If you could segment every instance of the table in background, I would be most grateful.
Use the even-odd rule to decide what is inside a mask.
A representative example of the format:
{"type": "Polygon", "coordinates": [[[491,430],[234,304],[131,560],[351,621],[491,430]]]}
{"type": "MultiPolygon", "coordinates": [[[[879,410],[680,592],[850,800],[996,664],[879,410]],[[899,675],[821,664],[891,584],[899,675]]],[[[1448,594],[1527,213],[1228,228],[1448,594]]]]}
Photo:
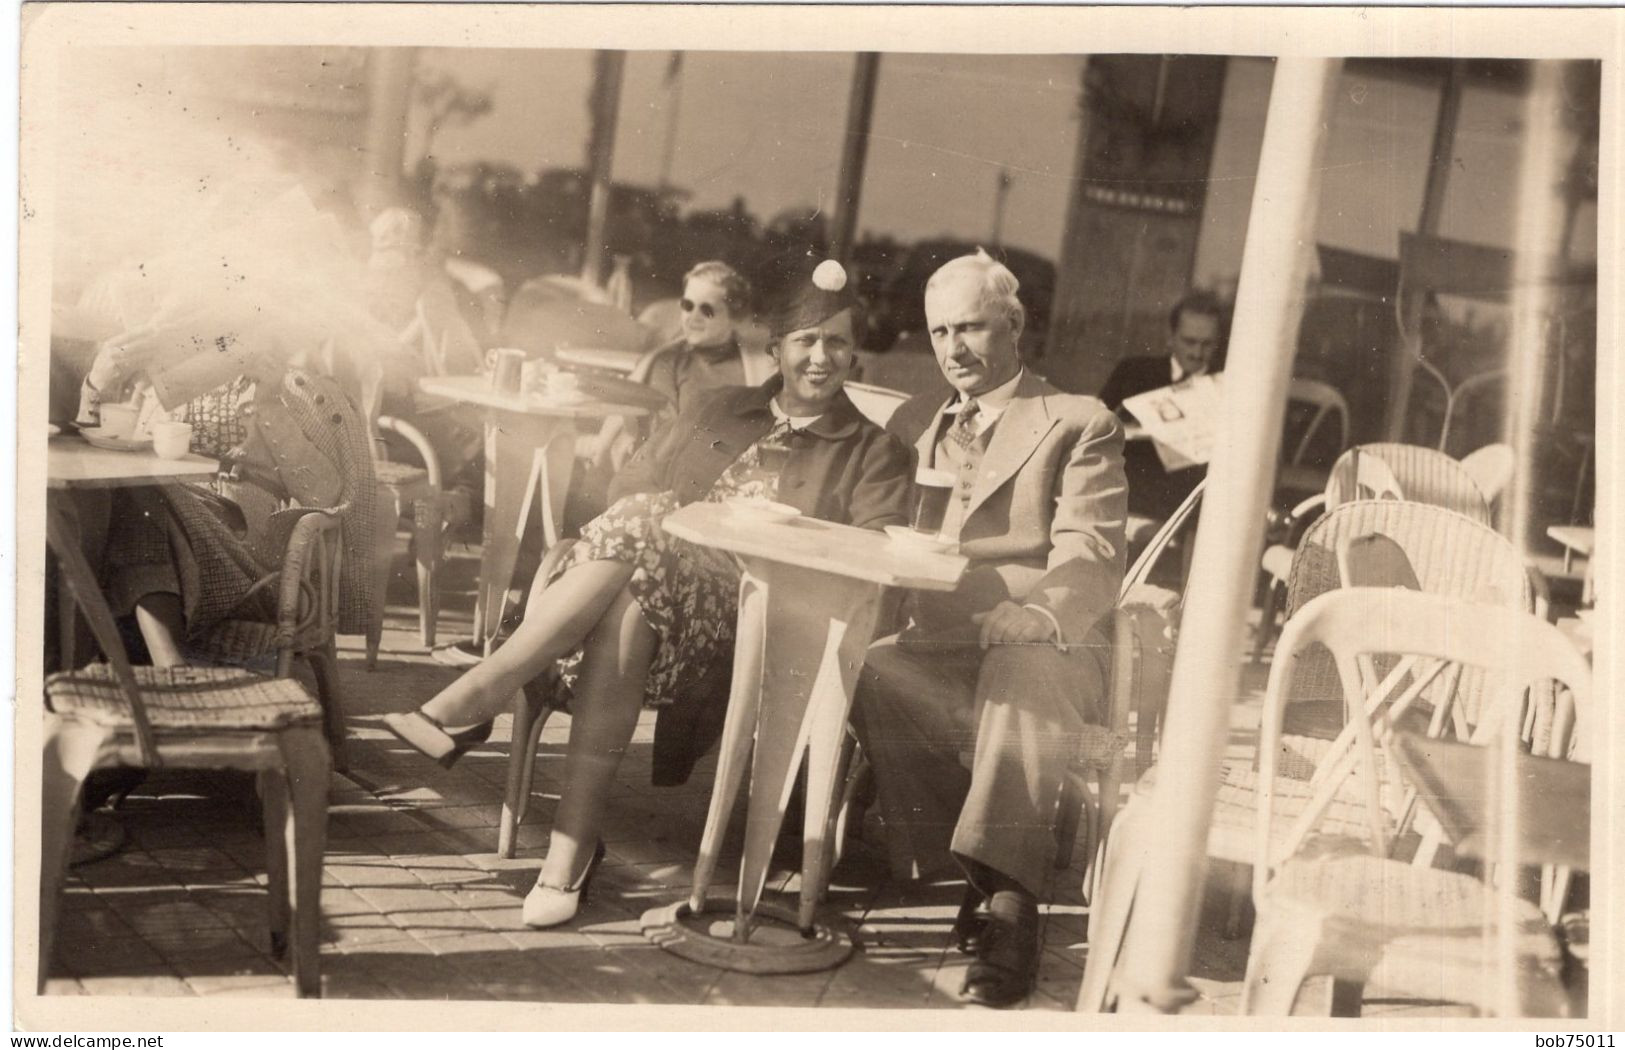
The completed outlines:
{"type": "MultiPolygon", "coordinates": [[[[82,543],[81,511],[76,499],[61,497],[74,490],[101,490],[212,479],[220,471],[217,461],[193,454],[175,460],[162,459],[150,450],[116,451],[97,448],[74,434],[52,437],[47,448],[47,499],[60,513],[61,531],[47,534],[51,545],[82,543]]],[[[66,592],[65,576],[57,605],[61,645],[60,660],[64,669],[76,666],[75,603],[66,592]]]]}
{"type": "Polygon", "coordinates": [[[1594,602],[1594,566],[1591,562],[1595,544],[1595,529],[1589,526],[1567,525],[1554,525],[1547,528],[1547,536],[1564,546],[1564,572],[1570,571],[1574,556],[1578,555],[1587,558],[1588,562],[1582,586],[1582,603],[1589,605],[1594,602]]]}
{"type": "Polygon", "coordinates": [[[722,504],[701,502],[682,507],[664,519],[663,528],[676,537],[734,554],[743,564],[733,676],[716,777],[688,908],[702,913],[727,825],[749,760],[750,778],[747,821],[733,940],[744,943],[753,925],[775,843],[803,754],[808,764],[799,924],[809,930],[828,875],[826,834],[853,691],[870,645],[884,587],[952,591],[967,566],[963,556],[898,546],[881,533],[804,517],[777,524],[747,517],[722,504]]]}
{"type": "Polygon", "coordinates": [[[547,399],[539,395],[509,395],[492,390],[488,379],[482,376],[427,377],[418,381],[423,392],[479,407],[485,412],[485,481],[482,555],[474,638],[488,649],[496,639],[522,536],[538,493],[542,501],[544,541],[550,547],[560,536],[565,498],[574,464],[575,420],[646,414],[645,407],[592,399],[573,400],[547,399]]]}

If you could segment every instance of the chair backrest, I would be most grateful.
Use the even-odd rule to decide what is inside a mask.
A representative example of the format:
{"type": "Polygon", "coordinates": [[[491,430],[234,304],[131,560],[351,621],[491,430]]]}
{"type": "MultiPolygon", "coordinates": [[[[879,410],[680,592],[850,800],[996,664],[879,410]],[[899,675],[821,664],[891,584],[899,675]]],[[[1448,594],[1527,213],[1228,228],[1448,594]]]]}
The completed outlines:
{"type": "MultiPolygon", "coordinates": [[[[1310,525],[1297,547],[1287,583],[1286,613],[1288,622],[1321,593],[1359,584],[1346,578],[1339,564],[1339,548],[1363,537],[1382,537],[1390,552],[1390,564],[1402,558],[1419,591],[1531,613],[1536,607],[1535,592],[1520,552],[1504,537],[1472,519],[1443,508],[1397,500],[1364,500],[1343,504],[1310,525]]],[[[1332,701],[1345,697],[1330,659],[1323,653],[1299,659],[1292,694],[1303,700],[1332,701]]],[[[1456,685],[1463,718],[1475,723],[1484,685],[1481,674],[1468,670],[1456,685]]],[[[1397,580],[1367,580],[1393,586],[1397,580]]]]}
{"type": "Polygon", "coordinates": [[[1475,482],[1488,504],[1493,507],[1510,481],[1514,470],[1514,453],[1511,447],[1503,443],[1494,443],[1478,449],[1459,460],[1461,467],[1475,482]]]}
{"type": "Polygon", "coordinates": [[[844,387],[844,391],[854,404],[866,417],[879,426],[884,427],[898,407],[908,400],[908,395],[899,391],[863,383],[847,382],[844,387]]]}
{"type": "Polygon", "coordinates": [[[1324,382],[1295,376],[1291,381],[1288,396],[1289,403],[1296,402],[1311,406],[1313,411],[1299,438],[1284,462],[1295,465],[1303,464],[1319,435],[1321,428],[1335,417],[1338,436],[1336,448],[1340,453],[1348,447],[1350,426],[1348,402],[1337,389],[1324,382]]]}
{"type": "Polygon", "coordinates": [[[1555,627],[1518,609],[1466,602],[1452,597],[1387,587],[1343,589],[1318,596],[1286,623],[1271,670],[1260,727],[1260,802],[1255,849],[1255,892],[1263,892],[1274,867],[1297,850],[1330,809],[1350,775],[1360,776],[1370,847],[1381,856],[1388,850],[1379,795],[1382,775],[1376,753],[1400,714],[1395,706],[1420,693],[1430,679],[1457,667],[1493,682],[1495,703],[1486,713],[1479,741],[1498,740],[1510,767],[1517,749],[1517,719],[1523,697],[1535,687],[1555,683],[1566,686],[1581,727],[1588,726],[1591,702],[1590,665],[1555,627]],[[1344,761],[1315,778],[1313,796],[1285,836],[1272,835],[1275,787],[1282,750],[1282,723],[1299,659],[1320,652],[1329,652],[1346,694],[1361,699],[1351,704],[1354,744],[1344,761]],[[1362,669],[1379,656],[1404,661],[1380,683],[1372,683],[1362,669]]]}
{"type": "Polygon", "coordinates": [[[138,757],[145,768],[153,768],[160,764],[153,733],[129,659],[114,619],[101,594],[92,570],[59,508],[49,499],[47,505],[47,540],[70,591],[74,603],[85,618],[98,645],[112,665],[117,683],[129,707],[135,734],[138,757]]]}
{"type": "Polygon", "coordinates": [[[1344,454],[1334,466],[1327,487],[1327,508],[1359,498],[1355,476],[1362,483],[1371,464],[1363,462],[1371,458],[1379,460],[1391,473],[1402,499],[1450,509],[1486,524],[1491,521],[1487,501],[1470,474],[1456,460],[1434,449],[1400,443],[1373,443],[1355,447],[1344,454]]]}

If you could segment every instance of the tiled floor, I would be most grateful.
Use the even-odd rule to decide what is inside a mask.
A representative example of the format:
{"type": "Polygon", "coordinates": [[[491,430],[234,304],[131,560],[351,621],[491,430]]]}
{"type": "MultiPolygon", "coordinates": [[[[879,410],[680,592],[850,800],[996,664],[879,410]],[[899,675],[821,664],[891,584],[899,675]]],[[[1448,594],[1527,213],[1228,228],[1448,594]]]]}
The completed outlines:
{"type": "MultiPolygon", "coordinates": [[[[326,997],[926,1008],[961,1008],[956,994],[967,962],[952,946],[949,929],[960,888],[890,883],[876,855],[863,847],[836,872],[829,906],[849,921],[862,947],[844,966],[814,975],[763,977],[717,971],[666,953],[640,936],[641,912],[685,897],[706,809],[714,757],[681,789],[648,786],[652,719],[645,718],[622,768],[607,827],[608,860],[581,917],[567,928],[538,931],[520,925],[520,906],[543,852],[569,722],[561,715],[544,732],[535,799],[512,861],[493,854],[507,752],[505,717],[494,739],[445,772],[383,732],[378,716],[419,703],[455,675],[417,647],[409,588],[393,608],[379,669],[367,673],[352,639],[341,668],[351,740],[349,773],[333,777],[323,899],[322,977],[326,997]]],[[[285,966],[267,954],[263,862],[252,783],[245,777],[167,774],[151,776],[121,807],[130,845],[115,857],[73,869],[61,913],[58,963],[47,990],[58,995],[291,997],[285,966]]],[[[1057,872],[1044,916],[1042,972],[1027,1009],[1071,1010],[1087,953],[1080,856],[1070,870],[1057,872]]],[[[1201,994],[1192,1013],[1232,1013],[1247,945],[1217,936],[1221,905],[1204,913],[1193,977],[1201,994]]],[[[466,629],[472,558],[464,550],[451,567],[442,635],[453,639],[466,629]]],[[[1250,747],[1254,705],[1237,705],[1235,746],[1250,747]]],[[[786,867],[771,876],[769,893],[795,891],[796,876],[786,867]]],[[[1396,1002],[1381,1009],[1440,1013],[1434,1006],[1396,1002]]],[[[737,855],[737,834],[719,871],[725,877],[737,855]]]]}

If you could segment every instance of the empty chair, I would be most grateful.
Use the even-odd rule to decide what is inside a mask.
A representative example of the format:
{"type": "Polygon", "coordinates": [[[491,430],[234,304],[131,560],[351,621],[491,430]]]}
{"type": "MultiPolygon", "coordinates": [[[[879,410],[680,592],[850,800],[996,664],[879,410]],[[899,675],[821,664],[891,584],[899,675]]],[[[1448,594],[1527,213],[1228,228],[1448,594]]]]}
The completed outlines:
{"type": "Polygon", "coordinates": [[[1317,468],[1314,460],[1327,446],[1326,428],[1336,427],[1335,452],[1339,454],[1348,447],[1350,428],[1348,402],[1334,386],[1312,379],[1295,377],[1291,381],[1288,396],[1288,419],[1297,414],[1305,417],[1302,427],[1288,434],[1294,441],[1283,445],[1283,457],[1278,479],[1279,488],[1301,493],[1322,491],[1326,482],[1325,458],[1317,468]]]}
{"type": "Polygon", "coordinates": [[[85,779],[93,770],[114,766],[249,770],[256,772],[263,801],[269,899],[268,932],[275,955],[291,947],[295,987],[301,996],[319,995],[319,911],[330,767],[321,706],[293,678],[267,678],[236,668],[132,667],[89,565],[55,507],[47,507],[48,538],[73,597],[109,662],[51,675],[45,682],[45,738],[42,783],[38,986],[42,989],[49,971],[58,902],[85,779]]]}
{"type": "Polygon", "coordinates": [[[1503,823],[1497,829],[1498,889],[1472,876],[1403,863],[1387,857],[1390,839],[1380,822],[1370,822],[1362,850],[1303,850],[1344,783],[1356,784],[1373,814],[1378,796],[1392,782],[1396,764],[1380,762],[1397,715],[1351,703],[1356,744],[1347,759],[1319,779],[1311,804],[1278,821],[1277,774],[1284,711],[1296,658],[1323,647],[1332,653],[1345,694],[1363,695],[1369,662],[1379,656],[1409,660],[1417,677],[1423,669],[1469,667],[1496,682],[1472,742],[1484,744],[1486,761],[1499,767],[1493,782],[1504,814],[1517,812],[1518,777],[1510,773],[1519,747],[1515,728],[1532,685],[1562,682],[1582,718],[1590,708],[1590,667],[1555,627],[1516,610],[1396,589],[1351,588],[1319,596],[1288,622],[1265,700],[1260,751],[1262,784],[1254,860],[1254,899],[1258,915],[1242,997],[1244,1014],[1288,1014],[1305,978],[1324,973],[1343,985],[1335,999],[1349,1005],[1369,978],[1378,974],[1385,988],[1425,998],[1473,1004],[1485,1012],[1553,1017],[1565,1011],[1559,947],[1537,906],[1515,895],[1516,829],[1503,823]],[[1275,825],[1291,821],[1283,836],[1275,825]]]}
{"type": "Polygon", "coordinates": [[[1465,456],[1460,462],[1463,469],[1474,481],[1488,504],[1493,509],[1512,477],[1514,469],[1514,452],[1507,444],[1497,443],[1484,446],[1465,456]]]}

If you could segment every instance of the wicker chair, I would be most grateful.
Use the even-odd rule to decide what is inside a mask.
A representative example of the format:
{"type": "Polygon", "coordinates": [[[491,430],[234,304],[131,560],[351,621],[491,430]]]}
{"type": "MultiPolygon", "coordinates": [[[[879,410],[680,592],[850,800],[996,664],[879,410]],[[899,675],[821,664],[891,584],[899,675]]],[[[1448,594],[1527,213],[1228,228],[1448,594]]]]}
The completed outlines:
{"type": "MultiPolygon", "coordinates": [[[[1518,837],[1509,825],[1498,828],[1499,891],[1470,876],[1387,859],[1389,840],[1380,824],[1370,823],[1364,843],[1367,853],[1304,849],[1344,784],[1355,784],[1371,815],[1392,772],[1378,766],[1398,714],[1350,705],[1356,745],[1318,784],[1309,806],[1284,814],[1274,790],[1261,792],[1253,861],[1254,899],[1258,917],[1242,997],[1243,1014],[1286,1015],[1305,978],[1326,973],[1342,984],[1333,1001],[1357,1005],[1359,988],[1375,973],[1385,988],[1439,1000],[1471,1003],[1484,1011],[1546,1016],[1565,1013],[1558,945],[1538,907],[1514,895],[1518,837]],[[1281,835],[1275,825],[1282,816],[1292,825],[1281,835]]],[[[1567,685],[1569,701],[1583,717],[1590,709],[1590,667],[1558,630],[1522,611],[1388,588],[1348,588],[1316,598],[1288,623],[1266,696],[1262,728],[1260,781],[1271,786],[1276,780],[1285,706],[1298,657],[1329,649],[1345,693],[1362,693],[1372,665],[1379,657],[1420,668],[1468,668],[1499,686],[1483,705],[1475,741],[1504,774],[1512,770],[1518,751],[1519,708],[1551,682],[1567,685]]],[[[1516,797],[1518,777],[1498,775],[1493,779],[1516,797]]],[[[1502,812],[1517,812],[1517,798],[1503,799],[1502,812]]]]}
{"type": "Polygon", "coordinates": [[[366,661],[369,671],[377,666],[388,582],[391,576],[396,528],[406,506],[412,507],[412,531],[415,554],[421,643],[426,647],[434,646],[439,604],[437,577],[442,558],[445,529],[459,522],[450,521],[452,506],[443,489],[443,480],[437,454],[425,435],[408,421],[381,415],[377,421],[378,430],[396,433],[410,443],[424,464],[420,467],[376,458],[374,466],[379,492],[378,541],[375,545],[376,573],[373,589],[374,614],[370,619],[366,639],[366,661]]]}
{"type": "MultiPolygon", "coordinates": [[[[1537,591],[1516,550],[1499,534],[1448,510],[1394,500],[1367,500],[1343,505],[1315,522],[1305,536],[1290,574],[1288,619],[1311,600],[1330,590],[1359,583],[1414,589],[1480,603],[1493,603],[1524,614],[1538,608],[1537,591]]],[[[1276,785],[1284,809],[1307,806],[1321,772],[1345,761],[1353,741],[1340,679],[1324,648],[1297,655],[1285,695],[1290,700],[1289,731],[1281,736],[1279,757],[1292,784],[1276,785]]],[[[1144,802],[1156,787],[1154,770],[1141,778],[1103,857],[1105,883],[1090,917],[1091,956],[1080,993],[1079,1010],[1099,1011],[1108,1004],[1110,976],[1127,927],[1138,874],[1137,836],[1147,834],[1144,802]]],[[[1221,772],[1208,842],[1208,856],[1240,867],[1251,862],[1261,780],[1255,762],[1227,763],[1221,772]]],[[[1394,678],[1392,685],[1416,687],[1394,718],[1412,707],[1433,706],[1428,731],[1434,737],[1449,729],[1465,740],[1477,725],[1485,683],[1482,672],[1468,668],[1416,682],[1394,678]]],[[[1357,795],[1345,791],[1323,829],[1328,833],[1359,834],[1373,818],[1357,795]]],[[[1389,838],[1410,829],[1415,807],[1400,798],[1374,812],[1389,838]]],[[[1546,739],[1560,726],[1548,696],[1532,707],[1526,737],[1546,739]]],[[[1436,828],[1428,820],[1415,858],[1429,864],[1440,841],[1436,828]]],[[[1233,884],[1226,933],[1239,934],[1244,885],[1233,884]]],[[[1371,689],[1397,674],[1392,667],[1374,666],[1371,689]]]]}
{"type": "Polygon", "coordinates": [[[1179,595],[1148,584],[1149,577],[1180,535],[1194,522],[1207,483],[1204,477],[1167,520],[1126,573],[1109,620],[1112,654],[1105,725],[1089,727],[1061,795],[1055,868],[1070,867],[1081,822],[1086,834],[1085,902],[1092,901],[1099,882],[1107,840],[1117,812],[1125,768],[1125,749],[1130,740],[1134,741],[1136,776],[1149,768],[1157,729],[1165,703],[1174,645],[1174,610],[1179,595]]]}
{"type": "MultiPolygon", "coordinates": [[[[1315,515],[1356,499],[1398,499],[1451,509],[1485,525],[1492,523],[1488,502],[1467,470],[1444,454],[1431,449],[1393,443],[1373,443],[1347,450],[1335,463],[1322,494],[1304,500],[1292,509],[1286,526],[1289,533],[1312,520],[1315,515]]],[[[1258,663],[1274,630],[1295,548],[1291,543],[1269,545],[1261,560],[1262,569],[1270,576],[1255,638],[1253,660],[1258,663]]]]}
{"type": "Polygon", "coordinates": [[[1311,459],[1321,438],[1321,430],[1335,421],[1338,436],[1336,449],[1339,454],[1348,447],[1350,430],[1349,409],[1346,398],[1335,388],[1317,380],[1295,377],[1291,381],[1288,397],[1289,416],[1299,405],[1308,411],[1307,422],[1294,435],[1297,439],[1282,462],[1277,481],[1277,487],[1298,493],[1319,491],[1324,488],[1327,475],[1324,466],[1317,468],[1311,459]]]}
{"type": "Polygon", "coordinates": [[[48,538],[71,593],[109,662],[51,675],[45,682],[45,736],[42,789],[42,838],[37,986],[42,990],[50,967],[59,897],[85,778],[96,768],[118,766],[253,770],[258,775],[266,830],[270,946],[280,956],[291,946],[296,989],[301,996],[319,996],[319,912],[330,766],[321,706],[293,678],[265,678],[237,668],[132,668],[89,565],[56,508],[48,508],[48,538]]]}
{"type": "Polygon", "coordinates": [[[275,590],[275,620],[252,617],[246,614],[220,620],[201,636],[190,640],[189,647],[211,662],[250,666],[274,657],[276,678],[290,676],[296,658],[310,666],[323,712],[326,739],[337,770],[346,770],[346,730],[341,706],[335,633],[338,618],[342,520],[348,511],[348,505],[331,509],[291,508],[276,513],[290,523],[281,568],[257,580],[240,605],[247,607],[261,592],[275,590]]]}

